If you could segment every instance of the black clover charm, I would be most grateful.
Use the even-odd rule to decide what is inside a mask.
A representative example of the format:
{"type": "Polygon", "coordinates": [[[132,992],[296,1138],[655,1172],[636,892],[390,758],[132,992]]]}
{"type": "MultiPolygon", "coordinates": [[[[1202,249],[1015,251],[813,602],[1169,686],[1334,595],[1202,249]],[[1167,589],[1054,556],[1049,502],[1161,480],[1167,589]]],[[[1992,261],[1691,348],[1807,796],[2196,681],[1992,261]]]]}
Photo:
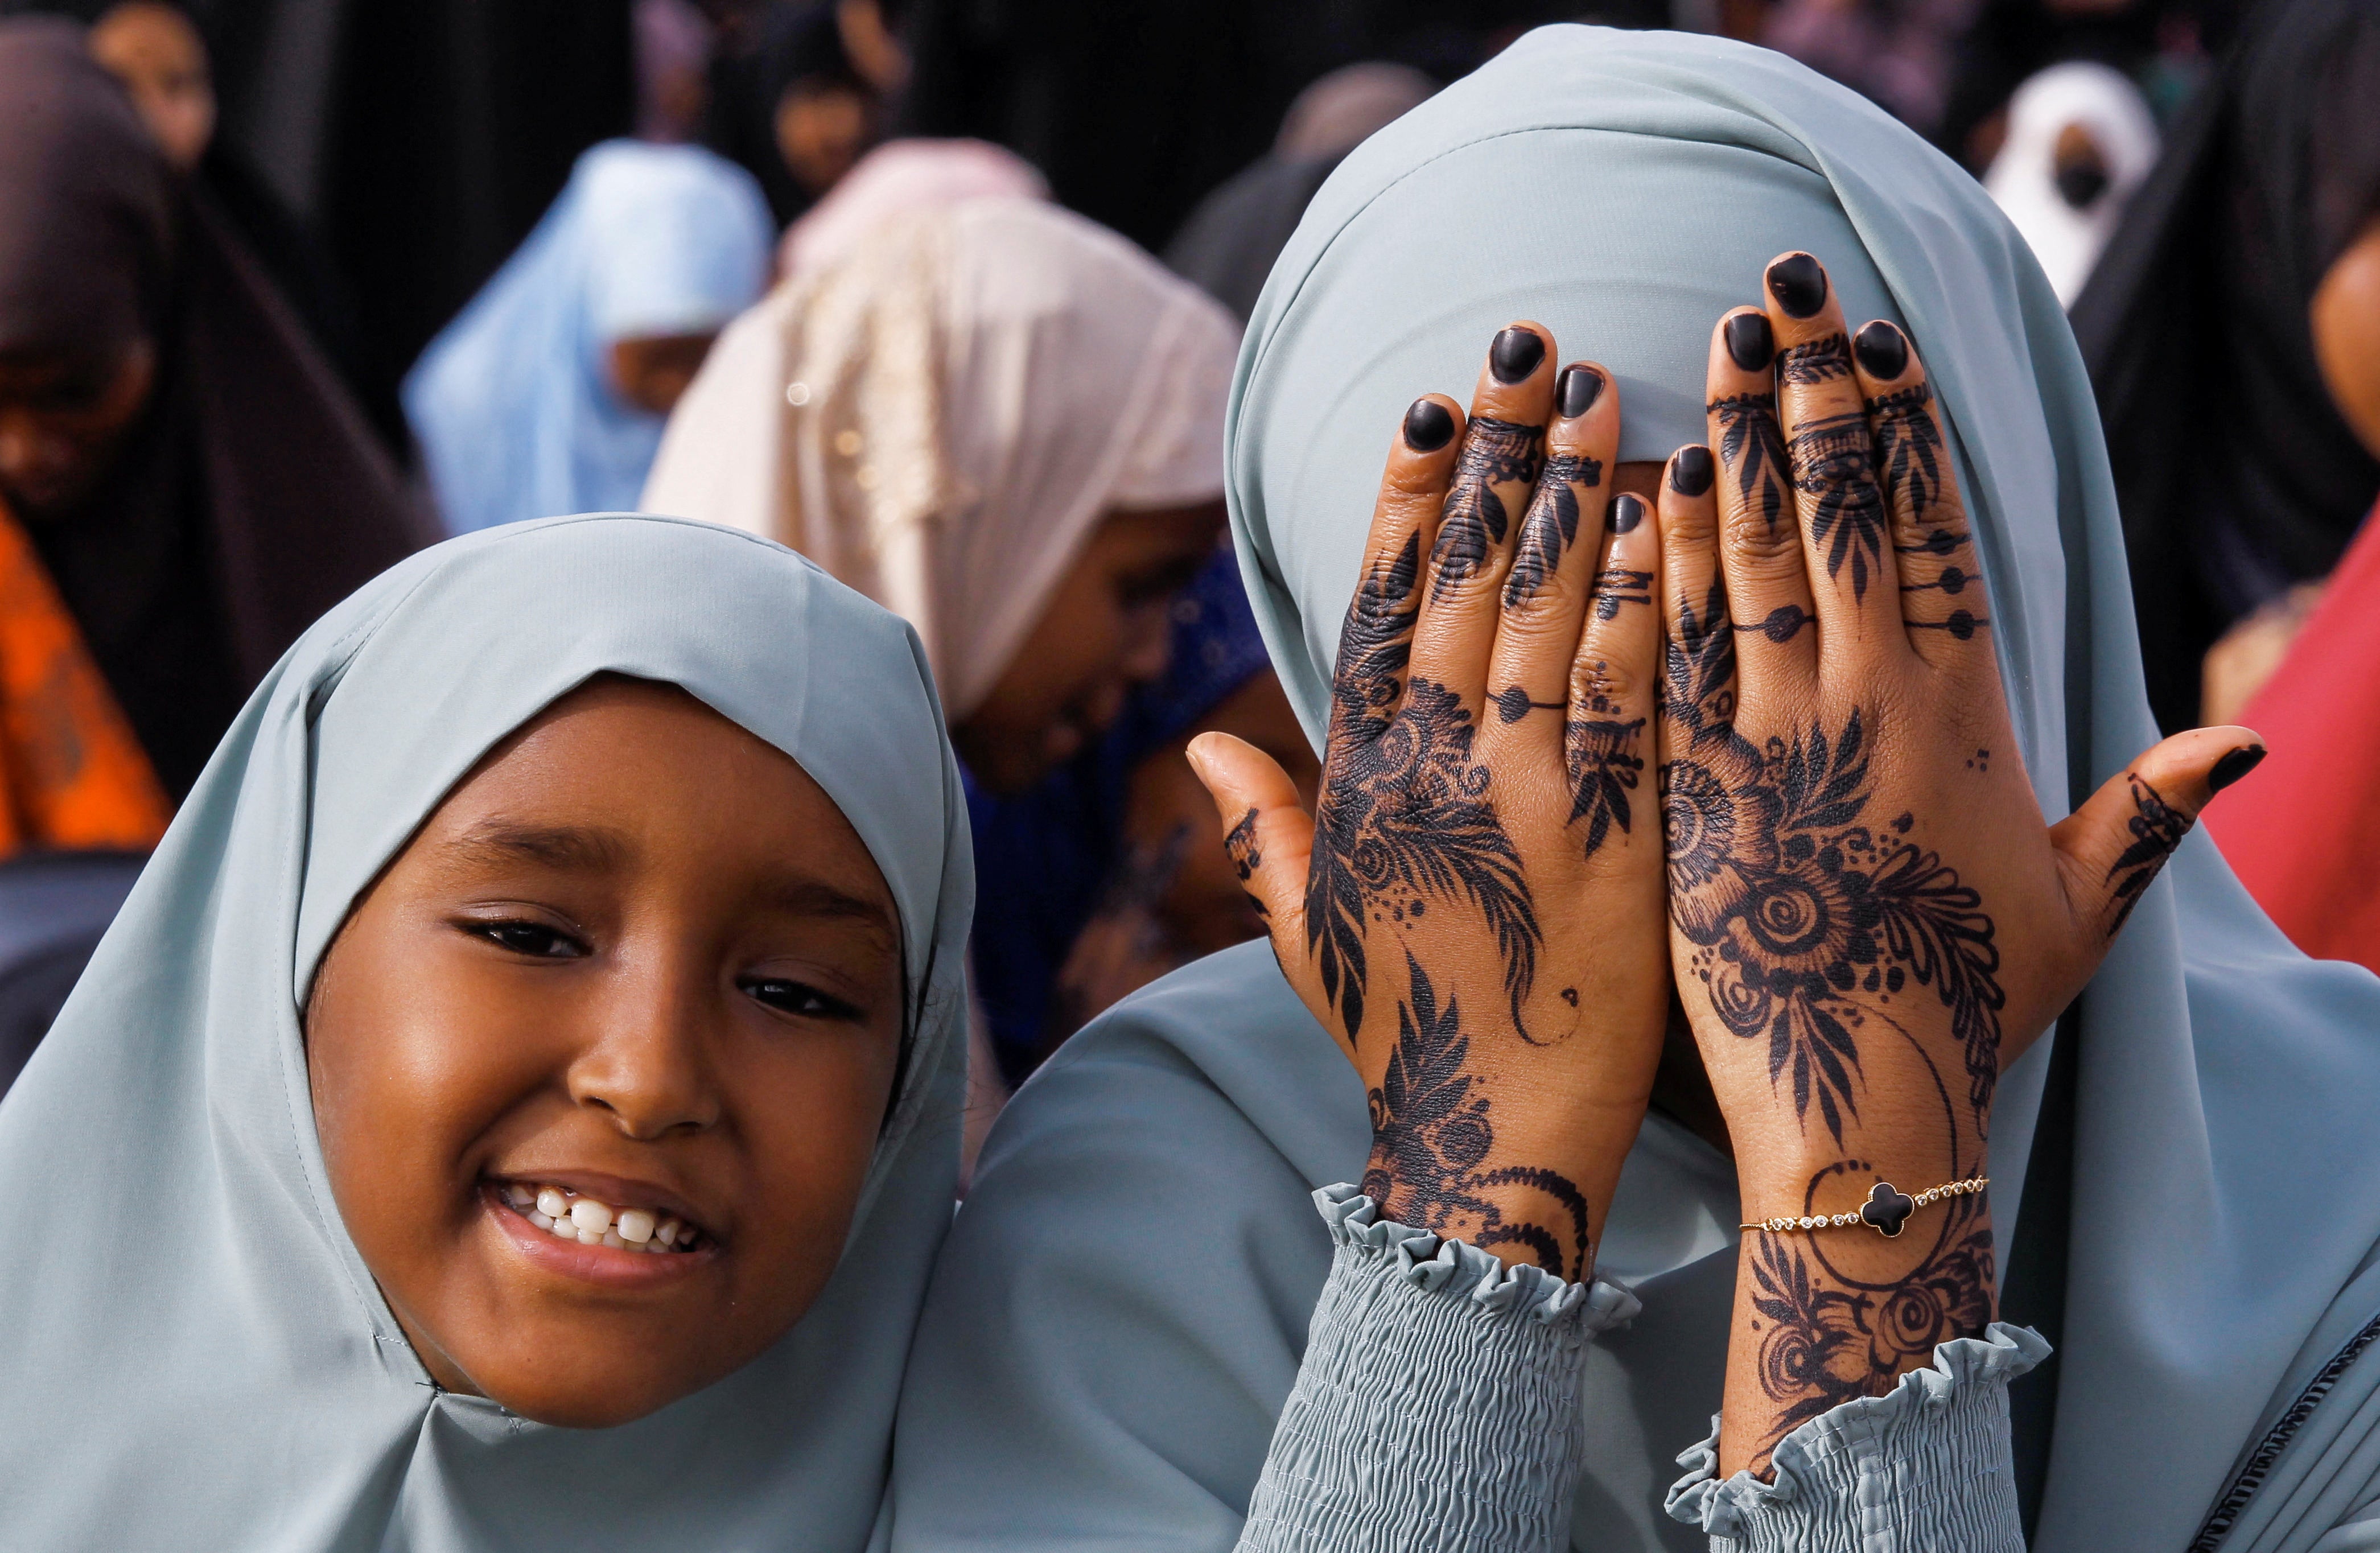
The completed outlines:
{"type": "Polygon", "coordinates": [[[1860,1219],[1888,1238],[1896,1237],[1900,1233],[1906,1220],[1917,1207],[1913,1198],[1900,1193],[1888,1183],[1879,1181],[1872,1189],[1867,1200],[1860,1210],[1860,1219]]]}

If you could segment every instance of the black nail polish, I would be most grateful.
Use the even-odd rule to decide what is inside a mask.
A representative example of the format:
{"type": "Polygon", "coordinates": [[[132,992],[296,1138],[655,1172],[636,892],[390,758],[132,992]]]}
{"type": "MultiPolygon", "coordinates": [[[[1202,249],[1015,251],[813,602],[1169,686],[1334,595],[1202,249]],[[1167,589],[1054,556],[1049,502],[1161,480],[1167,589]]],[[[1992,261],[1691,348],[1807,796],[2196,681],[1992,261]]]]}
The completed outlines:
{"type": "Polygon", "coordinates": [[[1597,400],[1604,386],[1603,375],[1592,368],[1582,365],[1573,365],[1564,369],[1558,379],[1556,399],[1561,418],[1573,419],[1585,415],[1597,400]]]}
{"type": "Polygon", "coordinates": [[[1874,378],[1887,382],[1899,378],[1907,368],[1909,358],[1908,343],[1901,332],[1888,322],[1878,320],[1866,324],[1854,337],[1853,349],[1861,367],[1874,378]]]}
{"type": "Polygon", "coordinates": [[[1431,453],[1443,448],[1452,437],[1454,431],[1453,418],[1444,406],[1429,398],[1415,400],[1403,419],[1402,435],[1408,448],[1420,453],[1431,453]]]}
{"type": "Polygon", "coordinates": [[[1544,359],[1546,350],[1544,339],[1533,331],[1509,326],[1498,334],[1490,346],[1490,369],[1499,381],[1505,383],[1517,383],[1531,375],[1544,359]]]}
{"type": "Polygon", "coordinates": [[[1773,262],[1767,273],[1767,283],[1771,293],[1789,315],[1801,320],[1812,317],[1823,308],[1828,295],[1828,281],[1822,266],[1808,253],[1792,253],[1773,262]]]}
{"type": "Polygon", "coordinates": [[[1723,332],[1726,346],[1731,358],[1740,369],[1748,371],[1763,370],[1769,366],[1774,355],[1773,334],[1767,315],[1754,312],[1736,315],[1728,320],[1723,332]]]}
{"type": "Polygon", "coordinates": [[[1610,523],[1614,534],[1626,534],[1633,531],[1644,519],[1645,506],[1641,499],[1631,493],[1621,493],[1615,498],[1612,505],[1610,523]]]}
{"type": "Polygon", "coordinates": [[[2210,794],[2221,792],[2250,773],[2265,758],[2269,749],[2261,746],[2243,746],[2228,751],[2216,762],[2207,778],[2210,794]]]}
{"type": "Polygon", "coordinates": [[[1687,497],[1699,497],[1710,490],[1714,478],[1714,465],[1710,450],[1703,444],[1693,444],[1678,450],[1671,460],[1670,481],[1673,490],[1687,497]]]}

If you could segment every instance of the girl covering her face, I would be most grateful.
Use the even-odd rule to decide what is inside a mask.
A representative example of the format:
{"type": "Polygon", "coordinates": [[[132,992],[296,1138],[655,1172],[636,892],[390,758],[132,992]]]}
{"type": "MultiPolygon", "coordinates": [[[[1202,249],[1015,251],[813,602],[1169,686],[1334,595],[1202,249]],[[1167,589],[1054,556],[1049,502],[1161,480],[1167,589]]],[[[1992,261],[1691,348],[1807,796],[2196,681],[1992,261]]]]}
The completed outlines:
{"type": "Polygon", "coordinates": [[[74,1250],[17,1258],[0,1276],[0,1360],[13,1389],[0,1454],[15,1546],[330,1547],[861,1547],[876,1517],[895,1387],[929,1260],[950,1219],[964,1063],[958,966],[973,892],[963,798],[915,635],[804,562],[754,538],[664,518],[564,518],[451,542],[392,570],[321,621],[251,698],[0,1118],[0,1183],[77,1227],[74,1250]]]}

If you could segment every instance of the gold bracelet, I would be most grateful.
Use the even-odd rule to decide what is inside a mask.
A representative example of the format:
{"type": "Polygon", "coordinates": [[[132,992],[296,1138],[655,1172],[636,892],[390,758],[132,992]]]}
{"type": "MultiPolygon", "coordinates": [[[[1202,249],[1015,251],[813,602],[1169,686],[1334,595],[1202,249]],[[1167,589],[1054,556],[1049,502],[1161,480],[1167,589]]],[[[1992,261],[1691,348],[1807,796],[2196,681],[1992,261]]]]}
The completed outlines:
{"type": "Polygon", "coordinates": [[[1888,1183],[1878,1181],[1859,1210],[1827,1215],[1781,1217],[1740,1225],[1739,1230],[1780,1232],[1854,1226],[1864,1223],[1888,1239],[1900,1235],[1907,1219],[1917,1210],[1944,1198],[1980,1192],[1988,1184],[1988,1177],[1978,1176],[1932,1187],[1912,1196],[1900,1193],[1888,1183]]]}

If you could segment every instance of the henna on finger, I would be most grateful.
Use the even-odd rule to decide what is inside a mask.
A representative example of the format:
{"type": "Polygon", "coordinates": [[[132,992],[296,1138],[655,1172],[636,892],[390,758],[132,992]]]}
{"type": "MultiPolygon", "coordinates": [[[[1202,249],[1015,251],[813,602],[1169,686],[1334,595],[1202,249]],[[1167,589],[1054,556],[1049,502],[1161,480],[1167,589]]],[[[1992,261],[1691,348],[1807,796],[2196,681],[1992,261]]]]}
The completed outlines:
{"type": "Polygon", "coordinates": [[[1597,489],[1603,477],[1603,462],[1586,455],[1558,454],[1546,456],[1529,506],[1524,513],[1513,563],[1507,580],[1503,601],[1506,609],[1516,608],[1533,599],[1556,572],[1564,550],[1576,541],[1581,513],[1578,491],[1597,489]]]}

